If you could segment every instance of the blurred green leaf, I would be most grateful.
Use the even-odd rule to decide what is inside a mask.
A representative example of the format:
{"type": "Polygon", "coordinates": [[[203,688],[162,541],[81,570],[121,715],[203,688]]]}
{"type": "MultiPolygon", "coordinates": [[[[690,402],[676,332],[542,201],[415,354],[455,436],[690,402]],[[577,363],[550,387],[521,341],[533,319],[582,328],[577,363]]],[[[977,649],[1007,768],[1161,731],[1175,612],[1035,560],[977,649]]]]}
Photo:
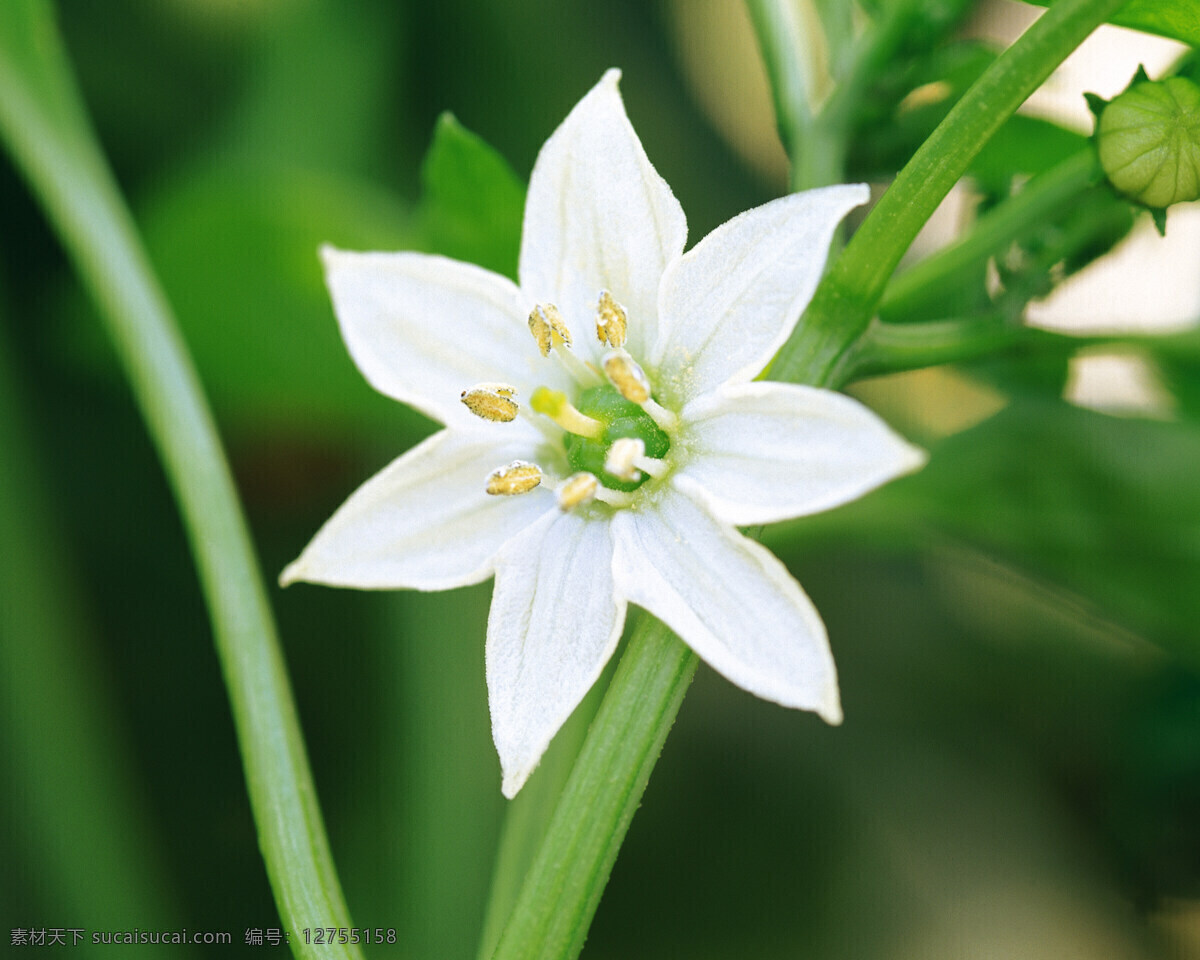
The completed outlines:
{"type": "Polygon", "coordinates": [[[453,115],[447,112],[442,114],[437,123],[432,143],[422,165],[422,196],[416,212],[418,224],[431,249],[447,256],[474,263],[515,279],[521,233],[525,188],[504,159],[480,138],[460,125],[453,115]]]}
{"type": "MultiPolygon", "coordinates": [[[[1200,46],[1200,17],[1195,0],[1131,0],[1109,21],[1115,24],[1179,40],[1194,46],[1200,46]]],[[[1057,0],[1029,0],[1029,2],[1042,6],[1051,6],[1057,0]]]]}
{"type": "Polygon", "coordinates": [[[322,243],[353,249],[396,250],[416,245],[404,207],[394,197],[364,185],[321,174],[276,170],[261,173],[233,170],[182,184],[145,217],[145,234],[153,261],[174,302],[179,304],[180,323],[197,363],[214,396],[236,407],[243,415],[321,420],[357,415],[378,403],[395,410],[367,385],[345,351],[324,286],[317,251],[322,243]]]}
{"type": "Polygon", "coordinates": [[[971,169],[972,177],[986,185],[1007,184],[1014,174],[1033,175],[1048,169],[1063,161],[1080,149],[1087,141],[1088,137],[1047,120],[1017,114],[1008,120],[974,160],[971,169]]]}
{"type": "Polygon", "coordinates": [[[1194,481],[1200,458],[1200,431],[1195,424],[1118,418],[1079,409],[1064,403],[1023,397],[983,423],[933,445],[930,462],[920,473],[888,486],[853,506],[786,528],[795,535],[845,534],[916,546],[931,532],[973,545],[992,556],[1069,590],[1151,639],[1196,657],[1195,630],[1200,610],[1200,486],[1194,481]]]}
{"type": "Polygon", "coordinates": [[[232,113],[225,150],[287,164],[359,174],[374,171],[395,121],[390,105],[394,90],[394,72],[405,45],[401,38],[405,5],[316,0],[278,4],[262,31],[253,71],[239,107],[232,113]]]}

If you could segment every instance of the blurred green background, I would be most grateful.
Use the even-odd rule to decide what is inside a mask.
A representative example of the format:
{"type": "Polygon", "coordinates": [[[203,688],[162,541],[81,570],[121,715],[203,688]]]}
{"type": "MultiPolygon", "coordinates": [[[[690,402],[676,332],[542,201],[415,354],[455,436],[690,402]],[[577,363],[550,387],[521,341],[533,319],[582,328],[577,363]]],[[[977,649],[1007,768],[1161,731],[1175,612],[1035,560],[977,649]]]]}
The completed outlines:
{"type": "MultiPolygon", "coordinates": [[[[840,729],[756,700],[701,666],[602,901],[584,957],[941,958],[1200,957],[1200,421],[1200,349],[1185,335],[1138,343],[1173,397],[1170,417],[1110,416],[1064,403],[1070,345],[862,386],[861,395],[933,453],[928,469],[835,513],[765,531],[827,620],[848,718],[840,729]]],[[[785,189],[769,116],[759,111],[753,48],[721,34],[736,3],[446,0],[438,5],[358,0],[62,0],[59,19],[89,107],[215,406],[269,582],[360,481],[433,429],[428,421],[369,390],[341,347],[315,253],[320,242],[356,249],[430,249],[512,273],[525,183],[539,145],[608,66],[621,66],[627,108],[652,160],[687,210],[692,239],[785,189]],[[740,129],[722,121],[722,104],[747,104],[740,129]],[[705,66],[714,32],[731,65],[705,66]]],[[[108,346],[52,234],[8,161],[0,159],[0,717],[0,898],[9,927],[227,929],[239,953],[244,930],[280,926],[265,879],[209,625],[170,493],[108,346]]],[[[370,594],[302,586],[272,593],[330,838],[355,923],[397,929],[398,943],[367,954],[445,959],[474,955],[504,804],[487,718],[482,641],[491,585],[449,594],[370,594]]],[[[904,99],[930,81],[961,90],[994,56],[994,46],[959,35],[969,3],[930,5],[871,93],[849,161],[851,178],[885,179],[945,113],[904,99]]],[[[1024,117],[979,162],[975,181],[981,206],[1081,145],[1079,134],[1024,117]]],[[[1125,206],[1111,227],[1066,273],[1107,249],[1130,225],[1125,206]]],[[[985,290],[982,267],[950,295],[969,311],[985,290]]],[[[1065,271],[1054,258],[1029,271],[1040,294],[1065,271]]],[[[1056,239],[1047,233],[1026,245],[1030,258],[1056,239]]]]}

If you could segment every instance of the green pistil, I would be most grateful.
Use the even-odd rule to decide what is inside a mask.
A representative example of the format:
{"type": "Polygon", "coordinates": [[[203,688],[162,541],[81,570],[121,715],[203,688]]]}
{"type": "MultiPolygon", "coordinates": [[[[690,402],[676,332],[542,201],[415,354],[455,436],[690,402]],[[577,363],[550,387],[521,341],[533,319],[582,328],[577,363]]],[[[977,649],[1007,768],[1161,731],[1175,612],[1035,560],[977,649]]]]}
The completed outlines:
{"type": "Polygon", "coordinates": [[[622,480],[603,470],[611,443],[622,438],[639,438],[644,442],[646,456],[657,459],[664,458],[670,447],[669,437],[639,406],[625,399],[611,385],[605,384],[584,391],[575,404],[580,412],[604,424],[604,431],[599,437],[592,439],[572,434],[566,438],[566,450],[568,462],[574,471],[586,471],[594,474],[605,488],[622,491],[634,491],[649,478],[645,476],[636,481],[622,480]]]}

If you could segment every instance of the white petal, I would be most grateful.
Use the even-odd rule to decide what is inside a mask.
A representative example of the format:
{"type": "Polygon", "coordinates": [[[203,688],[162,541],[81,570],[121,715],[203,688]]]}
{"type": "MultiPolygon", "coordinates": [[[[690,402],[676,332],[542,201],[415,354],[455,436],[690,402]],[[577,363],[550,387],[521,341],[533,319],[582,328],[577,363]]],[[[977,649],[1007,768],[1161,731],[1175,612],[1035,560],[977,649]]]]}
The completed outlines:
{"type": "Polygon", "coordinates": [[[671,264],[664,277],[659,302],[659,339],[649,359],[663,382],[656,382],[657,393],[678,404],[726,382],[750,380],[759,373],[789,335],[821,277],[834,229],[848,211],[868,200],[868,188],[861,184],[827,187],[784,197],[743,213],[714,230],[683,257],[671,264]]]}
{"type": "Polygon", "coordinates": [[[572,331],[577,349],[598,350],[594,325],[599,291],[606,289],[628,310],[628,348],[637,357],[656,340],[658,287],[666,265],[681,254],[686,240],[686,220],[677,200],[650,163],[626,115],[618,89],[619,71],[611,69],[573,110],[541,149],[531,176],[525,211],[519,273],[522,290],[537,300],[555,301],[572,331]]]}
{"type": "MultiPolygon", "coordinates": [[[[527,400],[529,389],[539,384],[558,387],[565,383],[560,367],[541,358],[527,326],[527,308],[516,286],[506,278],[473,265],[438,256],[416,253],[352,253],[325,247],[322,254],[335,311],[349,352],[369,382],[379,390],[450,426],[477,427],[480,422],[459,402],[462,391],[480,383],[501,382],[519,388],[527,400]]],[[[532,434],[533,427],[519,420],[507,426],[511,433],[532,434]]]]}
{"type": "Polygon", "coordinates": [[[693,401],[683,411],[688,458],[682,472],[700,485],[702,498],[717,517],[734,525],[768,523],[829,509],[852,500],[896,477],[920,468],[927,458],[923,451],[909,444],[869,409],[853,399],[827,390],[768,381],[726,386],[693,401]]]}
{"type": "Polygon", "coordinates": [[[489,472],[516,459],[530,459],[534,449],[523,443],[497,443],[485,436],[442,431],[422,442],[366,482],[330,518],[299,557],[280,576],[284,586],[297,580],[370,589],[399,588],[443,590],[479,582],[493,574],[495,553],[508,540],[558,505],[551,490],[540,488],[518,496],[489,496],[484,489],[489,472]]]}
{"type": "Polygon", "coordinates": [[[618,595],[645,608],[670,626],[703,660],[734,683],[759,696],[786,706],[817,711],[829,723],[840,723],[841,715],[835,668],[822,621],[805,594],[783,566],[768,550],[719,522],[688,496],[686,478],[675,478],[678,490],[666,490],[655,508],[619,511],[612,522],[615,545],[614,572],[618,595]]]}
{"type": "Polygon", "coordinates": [[[488,624],[486,663],[493,735],[503,770],[502,793],[512,799],[534,770],[553,737],[597,679],[617,645],[624,622],[625,604],[615,600],[612,572],[612,550],[609,523],[557,510],[503,547],[496,564],[496,581],[488,624]]]}

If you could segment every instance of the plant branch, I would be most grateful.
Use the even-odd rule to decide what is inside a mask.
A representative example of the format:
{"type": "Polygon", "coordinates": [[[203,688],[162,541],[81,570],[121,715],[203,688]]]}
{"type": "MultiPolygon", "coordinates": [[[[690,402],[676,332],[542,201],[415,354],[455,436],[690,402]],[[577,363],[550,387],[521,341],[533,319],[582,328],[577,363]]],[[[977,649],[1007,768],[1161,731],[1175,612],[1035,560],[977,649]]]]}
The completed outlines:
{"type": "Polygon", "coordinates": [[[865,330],[900,259],[920,229],[983,146],[1010,115],[1093,30],[1123,4],[1124,0],[1059,0],[982,74],[904,167],[825,276],[796,332],[778,355],[769,373],[772,379],[826,384],[848,346],[865,330]]]}

